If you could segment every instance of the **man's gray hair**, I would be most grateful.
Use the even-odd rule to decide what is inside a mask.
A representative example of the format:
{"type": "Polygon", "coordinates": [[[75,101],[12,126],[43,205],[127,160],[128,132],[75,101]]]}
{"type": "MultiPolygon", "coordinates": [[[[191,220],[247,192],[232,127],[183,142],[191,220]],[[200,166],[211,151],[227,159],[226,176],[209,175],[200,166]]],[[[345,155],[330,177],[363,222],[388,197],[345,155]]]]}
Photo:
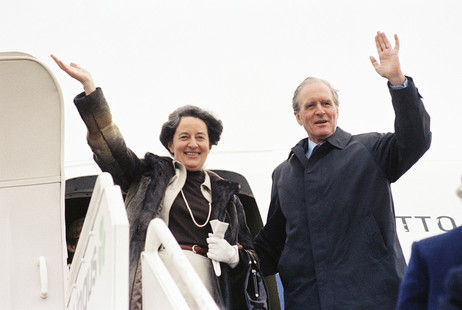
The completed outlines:
{"type": "Polygon", "coordinates": [[[298,112],[300,111],[300,107],[298,101],[298,96],[302,88],[306,85],[319,82],[325,84],[330,90],[331,91],[334,102],[334,103],[338,108],[339,104],[338,90],[332,87],[332,85],[327,81],[319,78],[313,77],[306,77],[300,84],[296,89],[294,93],[292,101],[292,105],[294,112],[298,112]]]}

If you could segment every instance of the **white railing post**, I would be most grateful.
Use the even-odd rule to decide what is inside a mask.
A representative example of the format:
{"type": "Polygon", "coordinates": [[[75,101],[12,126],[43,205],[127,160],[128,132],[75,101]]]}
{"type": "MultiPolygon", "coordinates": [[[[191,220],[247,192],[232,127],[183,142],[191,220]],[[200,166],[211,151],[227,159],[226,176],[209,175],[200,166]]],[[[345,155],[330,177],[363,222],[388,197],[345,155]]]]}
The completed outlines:
{"type": "Polygon", "coordinates": [[[156,218],[151,221],[147,230],[145,250],[142,254],[142,268],[143,310],[164,309],[187,309],[218,310],[218,307],[192,266],[189,261],[183,253],[177,242],[164,222],[160,219],[156,218]],[[193,299],[186,301],[183,294],[173,280],[170,274],[171,270],[175,270],[180,276],[183,285],[193,299]],[[164,260],[160,257],[158,251],[161,246],[165,253],[164,260]]]}

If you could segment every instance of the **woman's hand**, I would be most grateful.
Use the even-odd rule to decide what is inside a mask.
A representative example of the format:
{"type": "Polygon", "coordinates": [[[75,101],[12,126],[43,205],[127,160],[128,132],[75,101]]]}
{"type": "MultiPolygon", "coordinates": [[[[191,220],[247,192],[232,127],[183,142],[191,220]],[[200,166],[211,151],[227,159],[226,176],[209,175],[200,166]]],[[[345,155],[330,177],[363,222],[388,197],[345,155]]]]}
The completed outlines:
{"type": "Polygon", "coordinates": [[[232,268],[234,268],[238,265],[239,261],[239,256],[238,249],[237,245],[232,246],[224,239],[215,237],[212,233],[209,233],[209,238],[206,239],[208,246],[208,250],[207,255],[210,259],[221,262],[226,263],[232,268]]]}
{"type": "Polygon", "coordinates": [[[86,95],[88,95],[96,90],[91,74],[87,71],[74,63],[70,63],[70,65],[65,64],[55,56],[51,55],[52,58],[63,71],[73,78],[77,80],[83,85],[86,95]]]}

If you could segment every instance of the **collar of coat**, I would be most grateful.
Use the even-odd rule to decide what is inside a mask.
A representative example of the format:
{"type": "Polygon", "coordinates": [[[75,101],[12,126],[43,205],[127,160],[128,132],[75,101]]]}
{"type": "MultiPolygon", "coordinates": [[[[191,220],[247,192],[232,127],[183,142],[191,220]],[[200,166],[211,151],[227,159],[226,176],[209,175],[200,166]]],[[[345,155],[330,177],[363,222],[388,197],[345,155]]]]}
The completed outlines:
{"type": "MultiPolygon", "coordinates": [[[[166,189],[175,172],[172,158],[159,156],[149,153],[145,155],[146,168],[144,175],[150,176],[151,180],[147,190],[143,208],[144,218],[151,219],[159,215],[161,202],[166,189]]],[[[212,197],[212,210],[211,219],[218,219],[222,222],[226,215],[227,203],[233,199],[233,195],[237,194],[240,187],[238,183],[223,179],[218,175],[212,171],[206,170],[210,177],[212,197]]],[[[147,227],[147,223],[143,223],[146,225],[141,225],[147,227]]]]}
{"type": "MultiPolygon", "coordinates": [[[[351,139],[352,135],[349,133],[343,130],[339,127],[337,127],[335,132],[324,141],[338,149],[344,149],[351,139]]],[[[297,156],[303,163],[306,159],[305,155],[308,141],[308,138],[304,138],[297,143],[292,149],[288,157],[289,158],[294,155],[297,156]]]]}

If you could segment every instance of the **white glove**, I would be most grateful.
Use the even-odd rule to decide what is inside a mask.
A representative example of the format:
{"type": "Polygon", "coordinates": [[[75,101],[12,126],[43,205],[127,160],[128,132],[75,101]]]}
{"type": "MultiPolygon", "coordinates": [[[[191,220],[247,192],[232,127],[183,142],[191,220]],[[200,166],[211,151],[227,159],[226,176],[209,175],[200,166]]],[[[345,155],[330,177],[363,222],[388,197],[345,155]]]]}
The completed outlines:
{"type": "Polygon", "coordinates": [[[232,268],[234,268],[238,265],[239,261],[239,256],[238,249],[237,245],[232,246],[224,239],[215,237],[213,233],[209,233],[209,238],[206,239],[208,246],[208,250],[207,255],[210,259],[221,262],[226,263],[232,268]]]}

